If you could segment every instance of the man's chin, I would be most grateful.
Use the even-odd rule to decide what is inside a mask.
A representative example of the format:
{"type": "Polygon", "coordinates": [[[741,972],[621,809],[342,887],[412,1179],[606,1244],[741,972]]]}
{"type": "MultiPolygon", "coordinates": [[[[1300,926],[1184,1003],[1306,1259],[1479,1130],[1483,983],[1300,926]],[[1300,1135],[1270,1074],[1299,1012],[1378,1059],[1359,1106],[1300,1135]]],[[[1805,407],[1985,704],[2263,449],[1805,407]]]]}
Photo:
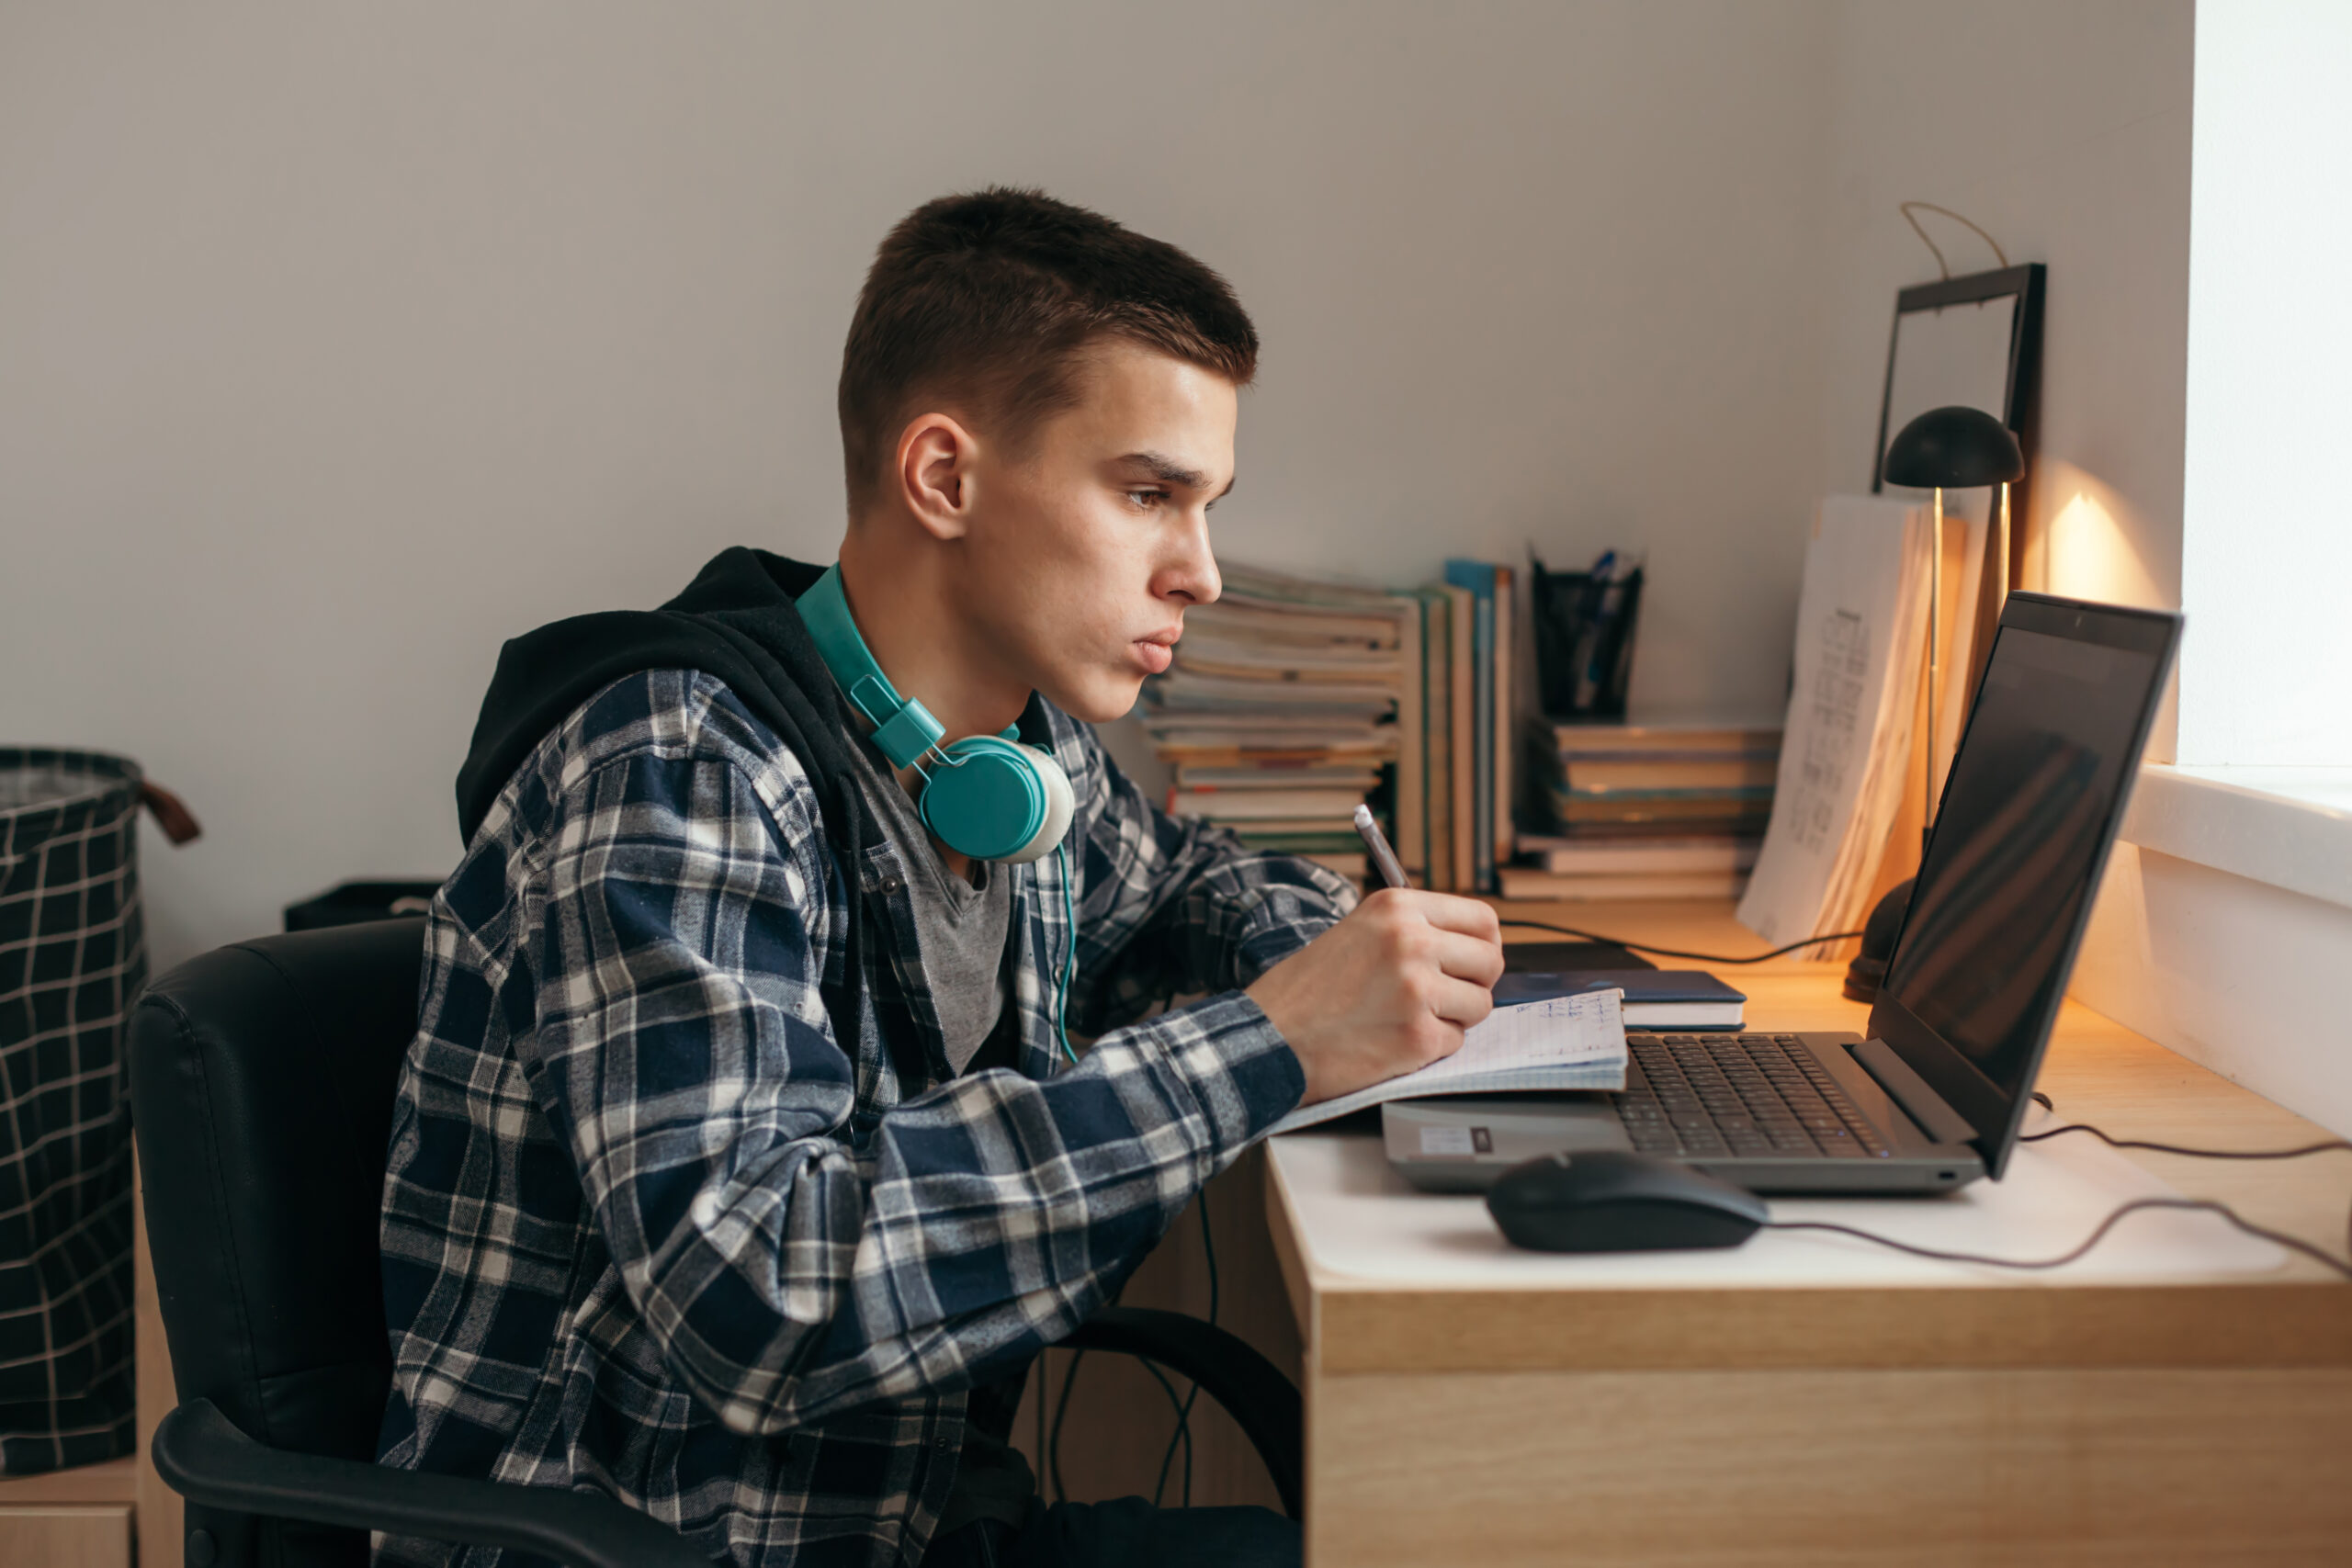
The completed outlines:
{"type": "Polygon", "coordinates": [[[1140,676],[1130,679],[1114,676],[1083,682],[1073,682],[1065,690],[1040,689],[1049,701],[1074,718],[1093,725],[1106,724],[1125,716],[1135,708],[1143,683],[1140,676]]]}

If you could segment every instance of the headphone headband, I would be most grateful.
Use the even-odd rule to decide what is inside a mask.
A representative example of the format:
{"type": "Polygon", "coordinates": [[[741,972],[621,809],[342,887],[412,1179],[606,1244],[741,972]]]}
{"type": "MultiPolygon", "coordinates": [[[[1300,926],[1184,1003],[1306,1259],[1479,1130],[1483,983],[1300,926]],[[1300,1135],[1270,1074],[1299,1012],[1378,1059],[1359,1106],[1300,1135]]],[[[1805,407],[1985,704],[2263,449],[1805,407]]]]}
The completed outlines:
{"type": "Polygon", "coordinates": [[[982,860],[1024,863],[1048,852],[1061,840],[1074,814],[1074,796],[1067,776],[1046,750],[1018,743],[1016,727],[995,736],[972,736],[940,748],[943,727],[922,703],[901,695],[877,664],[850,614],[837,562],[796,604],[832,679],[876,727],[872,739],[895,768],[917,767],[924,778],[918,813],[933,834],[955,852],[982,860]],[[929,757],[930,769],[917,766],[929,757]]]}
{"type": "Polygon", "coordinates": [[[873,739],[896,768],[908,768],[925,756],[942,737],[944,729],[920,700],[903,698],[870,653],[847,605],[837,562],[796,603],[822,660],[846,694],[876,727],[873,739]]]}

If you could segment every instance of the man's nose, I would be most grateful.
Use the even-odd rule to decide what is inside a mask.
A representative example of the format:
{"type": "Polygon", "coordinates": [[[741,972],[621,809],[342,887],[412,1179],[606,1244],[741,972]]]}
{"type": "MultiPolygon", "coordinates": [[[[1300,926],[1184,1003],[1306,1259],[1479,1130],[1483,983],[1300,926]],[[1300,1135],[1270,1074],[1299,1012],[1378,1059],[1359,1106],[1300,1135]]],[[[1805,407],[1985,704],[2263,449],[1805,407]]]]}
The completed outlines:
{"type": "Polygon", "coordinates": [[[1163,567],[1159,586],[1160,597],[1182,595],[1193,604],[1206,604],[1220,597],[1222,583],[1210,544],[1204,513],[1196,513],[1184,530],[1175,557],[1163,567]]]}

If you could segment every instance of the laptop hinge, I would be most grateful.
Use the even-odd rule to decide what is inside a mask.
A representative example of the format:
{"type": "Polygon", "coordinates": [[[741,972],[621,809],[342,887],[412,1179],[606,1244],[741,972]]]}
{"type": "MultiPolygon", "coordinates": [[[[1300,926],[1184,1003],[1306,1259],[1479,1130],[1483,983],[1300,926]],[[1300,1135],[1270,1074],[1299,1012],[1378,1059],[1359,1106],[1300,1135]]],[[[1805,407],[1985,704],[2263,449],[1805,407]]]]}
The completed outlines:
{"type": "Polygon", "coordinates": [[[1923,1131],[1941,1144],[1968,1144],[1976,1137],[1976,1129],[1933,1089],[1883,1041],[1871,1038],[1850,1044],[1851,1054],[1923,1131]]]}

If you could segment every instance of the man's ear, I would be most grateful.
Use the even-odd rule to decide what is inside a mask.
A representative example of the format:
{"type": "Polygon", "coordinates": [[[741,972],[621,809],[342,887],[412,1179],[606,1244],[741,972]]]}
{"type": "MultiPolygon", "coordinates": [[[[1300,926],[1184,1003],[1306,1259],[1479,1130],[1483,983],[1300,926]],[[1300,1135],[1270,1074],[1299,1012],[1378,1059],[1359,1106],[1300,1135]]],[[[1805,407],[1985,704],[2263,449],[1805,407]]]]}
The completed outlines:
{"type": "Polygon", "coordinates": [[[917,416],[903,429],[898,446],[895,477],[906,506],[922,525],[937,539],[961,539],[968,530],[975,500],[977,444],[971,434],[949,414],[932,412],[917,416]]]}

